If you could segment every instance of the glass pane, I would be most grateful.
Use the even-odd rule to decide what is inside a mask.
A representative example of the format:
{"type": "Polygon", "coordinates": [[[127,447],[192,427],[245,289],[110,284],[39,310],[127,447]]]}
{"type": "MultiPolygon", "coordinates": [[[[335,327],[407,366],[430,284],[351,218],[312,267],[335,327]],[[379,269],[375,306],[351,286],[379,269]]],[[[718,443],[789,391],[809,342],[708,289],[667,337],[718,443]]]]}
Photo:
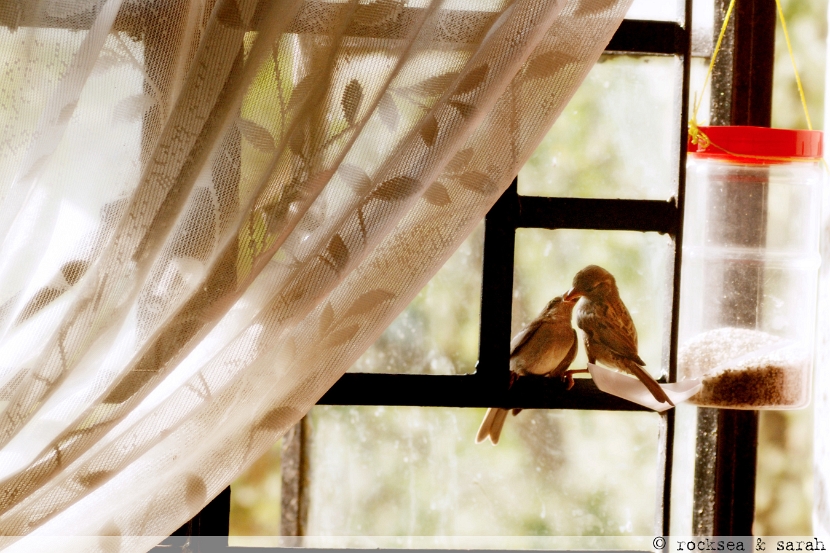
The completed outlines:
{"type": "Polygon", "coordinates": [[[692,29],[692,47],[693,55],[709,57],[713,49],[714,35],[714,4],[713,0],[697,1],[693,2],[692,29]]]}
{"type": "MultiPolygon", "coordinates": [[[[367,540],[359,536],[486,536],[486,540],[466,544],[489,548],[544,547],[557,542],[550,536],[649,536],[653,531],[656,490],[657,428],[659,417],[652,413],[526,410],[508,420],[498,446],[473,441],[485,409],[394,407],[317,406],[312,411],[314,434],[312,450],[308,536],[336,536],[328,541],[312,540],[305,543],[335,547],[411,547],[423,543],[414,538],[403,540],[367,540]]],[[[604,542],[609,548],[624,546],[625,539],[604,542]]],[[[458,542],[433,540],[433,546],[450,546],[458,542]]]]}
{"type": "MultiPolygon", "coordinates": [[[[756,496],[756,532],[771,535],[809,535],[820,531],[818,522],[822,516],[821,507],[812,515],[813,493],[822,495],[815,498],[820,504],[827,496],[826,485],[814,488],[813,459],[813,438],[814,410],[825,409],[826,401],[817,397],[810,409],[791,411],[762,411],[759,418],[759,442],[756,496]],[[811,527],[813,515],[817,520],[816,528],[811,527]]],[[[824,98],[826,67],[825,63],[826,49],[816,46],[826,42],[825,3],[813,2],[793,3],[787,2],[783,6],[794,54],[813,127],[817,129],[824,127],[826,106],[824,98]]],[[[807,127],[795,81],[795,77],[784,38],[779,26],[776,34],[772,121],[774,127],[803,129],[807,127]]],[[[818,451],[826,448],[826,437],[823,443],[815,444],[818,451]]],[[[816,473],[816,481],[820,483],[824,475],[816,473]]],[[[821,332],[828,333],[828,328],[824,327],[821,332]]],[[[815,461],[818,465],[821,461],[817,456],[815,461]]]]}
{"type": "MultiPolygon", "coordinates": [[[[813,128],[821,130],[825,122],[826,59],[827,21],[827,2],[809,1],[811,2],[783,2],[783,8],[789,32],[790,40],[813,128]]],[[[806,129],[808,128],[795,78],[795,74],[785,39],[779,21],[775,35],[775,57],[773,87],[772,127],[806,129]]]]}
{"type": "Polygon", "coordinates": [[[672,483],[670,525],[670,534],[678,536],[689,536],[696,535],[693,529],[694,501],[694,483],[695,475],[697,424],[698,407],[687,403],[680,403],[675,409],[675,424],[674,447],[672,462],[672,483]]]}
{"type": "Polygon", "coordinates": [[[270,450],[252,465],[231,484],[230,534],[229,545],[236,546],[279,545],[272,542],[265,543],[250,537],[261,536],[276,536],[280,535],[281,475],[281,454],[282,440],[279,440],[270,450]]]}
{"type": "Polygon", "coordinates": [[[634,0],[626,15],[626,19],[673,21],[682,22],[684,11],[683,2],[679,0],[634,0]]]}
{"type": "Polygon", "coordinates": [[[709,59],[693,57],[691,61],[690,68],[689,107],[689,118],[692,119],[695,102],[699,100],[700,106],[697,115],[698,125],[708,125],[710,118],[711,86],[711,82],[706,83],[706,89],[702,91],[709,63],[709,59]]]}
{"type": "Polygon", "coordinates": [[[680,85],[681,67],[679,60],[673,57],[643,57],[606,55],[596,64],[543,141],[519,173],[518,188],[520,194],[542,196],[627,198],[638,199],[667,199],[676,194],[677,186],[679,107],[676,103],[677,90],[680,85]]]}
{"type": "Polygon", "coordinates": [[[754,533],[758,535],[779,536],[808,536],[813,534],[812,521],[813,495],[813,409],[787,411],[761,411],[759,418],[758,460],[756,481],[754,533]]]}
{"type": "MultiPolygon", "coordinates": [[[[639,340],[639,355],[647,363],[646,368],[654,377],[659,377],[661,368],[668,368],[668,351],[664,349],[669,330],[668,320],[671,312],[671,272],[673,265],[673,246],[670,237],[654,233],[570,230],[518,229],[516,236],[512,327],[514,336],[524,326],[537,316],[548,301],[570,289],[573,277],[583,267],[593,264],[603,267],[614,275],[622,298],[636,326],[639,340]]],[[[579,351],[572,368],[584,368],[587,360],[580,338],[579,351]]]]}
{"type": "Polygon", "coordinates": [[[484,226],[482,222],[410,304],[351,368],[348,372],[391,373],[464,374],[473,372],[478,356],[484,226]]]}

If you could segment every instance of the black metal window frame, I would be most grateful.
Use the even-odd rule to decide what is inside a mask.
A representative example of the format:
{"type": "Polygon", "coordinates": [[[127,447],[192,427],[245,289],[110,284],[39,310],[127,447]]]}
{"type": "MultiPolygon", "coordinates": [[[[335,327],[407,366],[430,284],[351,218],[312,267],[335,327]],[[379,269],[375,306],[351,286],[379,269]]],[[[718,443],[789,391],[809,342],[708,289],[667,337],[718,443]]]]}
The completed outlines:
{"type": "MultiPolygon", "coordinates": [[[[569,229],[656,232],[670,236],[674,243],[670,336],[670,360],[668,381],[676,380],[676,359],[682,231],[683,195],[685,184],[686,146],[691,49],[691,0],[685,0],[685,26],[666,21],[624,20],[606,48],[605,54],[653,56],[677,56],[681,61],[681,104],[676,126],[678,146],[677,194],[669,200],[598,199],[524,196],[519,194],[516,178],[486,215],[482,281],[479,360],[473,375],[345,373],[319,401],[318,405],[367,405],[445,407],[493,407],[622,411],[651,411],[646,408],[599,391],[591,379],[578,379],[569,392],[560,383],[544,379],[518,380],[512,387],[508,387],[515,236],[518,228],[569,229]]],[[[675,413],[670,410],[656,416],[660,418],[658,441],[659,481],[657,503],[657,528],[665,535],[669,535],[675,413]]],[[[177,535],[226,535],[230,500],[229,488],[179,531],[177,535]]],[[[295,496],[290,521],[301,526],[302,499],[295,496]]],[[[292,473],[300,473],[308,458],[294,450],[295,459],[291,459],[292,473]]],[[[292,441],[305,442],[307,429],[300,423],[292,441]]],[[[244,547],[230,547],[227,551],[254,551],[244,547]]]]}
{"type": "MultiPolygon", "coordinates": [[[[515,180],[486,216],[481,311],[479,363],[472,375],[434,375],[346,373],[317,404],[464,407],[506,407],[624,411],[648,411],[642,407],[600,392],[590,379],[579,379],[570,392],[555,382],[519,382],[508,388],[515,229],[524,228],[657,232],[669,235],[674,242],[668,382],[676,380],[676,365],[679,297],[690,68],[692,52],[692,0],[685,0],[685,25],[661,21],[624,20],[606,48],[606,54],[676,56],[682,61],[681,104],[676,130],[679,147],[676,196],[669,201],[532,197],[519,195],[515,180]]],[[[758,412],[720,409],[698,409],[693,532],[700,535],[750,535],[753,518],[758,412]]],[[[733,23],[725,38],[712,83],[711,123],[770,126],[775,18],[775,0],[737,0],[733,23]]],[[[675,411],[660,413],[659,448],[658,530],[669,536],[675,411]]],[[[229,532],[230,486],[172,536],[227,536],[229,532]]],[[[302,527],[302,490],[305,480],[307,429],[302,422],[292,432],[295,450],[292,462],[294,523],[302,527]]],[[[35,24],[35,13],[24,6],[0,11],[0,25],[14,29],[35,24]]],[[[114,30],[140,33],[145,19],[154,14],[138,13],[131,7],[116,19],[114,30]]],[[[41,26],[70,29],[88,29],[94,17],[94,10],[82,17],[36,22],[41,26]]],[[[715,0],[715,31],[719,30],[729,0],[715,0]]],[[[277,551],[273,548],[227,547],[221,546],[226,551],[277,551]]],[[[175,541],[165,540],[156,550],[163,551],[177,546],[175,541]]]]}
{"type": "MultiPolygon", "coordinates": [[[[621,411],[651,411],[646,408],[600,391],[591,379],[575,379],[573,390],[568,390],[555,379],[519,379],[509,387],[509,367],[515,238],[517,228],[656,232],[669,235],[675,244],[672,290],[670,337],[671,348],[668,381],[675,382],[679,292],[678,287],[681,256],[682,202],[685,177],[691,38],[688,28],[672,22],[624,20],[606,48],[606,54],[678,56],[682,61],[682,102],[676,128],[680,148],[677,171],[678,193],[669,200],[600,199],[526,196],[518,194],[518,176],[486,215],[485,226],[481,304],[479,360],[474,373],[466,375],[392,374],[347,373],[321,398],[318,404],[453,407],[487,407],[621,411]]],[[[660,414],[659,449],[658,526],[664,535],[669,534],[671,480],[674,428],[674,409],[660,414]]],[[[691,21],[691,0],[686,1],[686,21],[691,21]]]]}
{"type": "MultiPolygon", "coordinates": [[[[479,360],[474,375],[432,375],[346,373],[317,404],[460,407],[506,407],[624,411],[649,411],[643,407],[600,392],[591,380],[578,380],[570,392],[554,381],[519,381],[508,387],[515,233],[517,228],[572,229],[654,232],[670,235],[674,243],[668,380],[676,381],[679,300],[690,76],[692,49],[692,0],[685,0],[685,25],[658,21],[624,20],[607,47],[606,54],[677,56],[682,61],[681,102],[677,131],[679,145],[676,196],[668,201],[531,197],[519,195],[516,179],[486,216],[481,311],[479,360]]],[[[752,536],[758,427],[758,411],[698,408],[692,531],[695,535],[752,536]]],[[[770,126],[776,16],[774,0],[738,0],[712,79],[710,124],[770,126]]],[[[670,535],[671,495],[675,424],[675,409],[661,413],[658,440],[659,474],[656,531],[670,535]]],[[[715,0],[714,42],[722,24],[730,0],[715,0]]],[[[309,459],[301,452],[290,460],[293,470],[302,475],[309,459]]],[[[295,497],[293,519],[302,519],[303,499],[300,494],[295,497]]],[[[299,424],[293,441],[307,444],[307,428],[299,424]]]]}

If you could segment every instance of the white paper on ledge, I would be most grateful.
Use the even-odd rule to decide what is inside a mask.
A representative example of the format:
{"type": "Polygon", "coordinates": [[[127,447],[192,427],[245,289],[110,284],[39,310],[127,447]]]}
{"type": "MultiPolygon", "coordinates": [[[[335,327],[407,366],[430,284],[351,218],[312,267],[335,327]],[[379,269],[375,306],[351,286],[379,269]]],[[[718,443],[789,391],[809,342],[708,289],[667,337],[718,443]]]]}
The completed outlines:
{"type": "MultiPolygon", "coordinates": [[[[599,389],[604,392],[630,401],[659,412],[671,409],[671,404],[658,402],[639,379],[589,363],[587,367],[592,378],[599,389]]],[[[700,390],[702,383],[697,379],[688,379],[680,382],[667,384],[660,384],[675,405],[688,399],[700,390]]]]}

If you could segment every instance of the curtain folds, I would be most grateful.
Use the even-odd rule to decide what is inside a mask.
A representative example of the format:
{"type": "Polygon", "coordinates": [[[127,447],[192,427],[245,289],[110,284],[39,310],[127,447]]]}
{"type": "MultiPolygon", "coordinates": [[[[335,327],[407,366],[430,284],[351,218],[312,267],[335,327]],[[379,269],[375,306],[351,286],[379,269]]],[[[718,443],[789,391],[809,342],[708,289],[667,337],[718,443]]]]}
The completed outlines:
{"type": "Polygon", "coordinates": [[[23,551],[47,536],[76,536],[71,546],[80,551],[144,551],[189,519],[303,416],[399,313],[459,245],[511,181],[604,49],[631,0],[346,1],[296,0],[234,0],[175,2],[100,0],[72,3],[47,1],[0,6],[0,512],[0,546],[23,551]]]}

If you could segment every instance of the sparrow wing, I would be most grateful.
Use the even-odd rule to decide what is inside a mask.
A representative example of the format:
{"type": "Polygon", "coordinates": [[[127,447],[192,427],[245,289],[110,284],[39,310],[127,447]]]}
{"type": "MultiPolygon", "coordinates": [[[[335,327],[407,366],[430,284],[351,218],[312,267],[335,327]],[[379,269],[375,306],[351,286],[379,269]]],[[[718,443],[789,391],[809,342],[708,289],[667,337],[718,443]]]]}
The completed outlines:
{"type": "Polygon", "coordinates": [[[528,342],[544,323],[544,319],[540,318],[536,318],[519,332],[514,337],[511,341],[511,357],[516,354],[521,347],[528,342]]]}
{"type": "Polygon", "coordinates": [[[573,362],[576,356],[578,349],[578,337],[575,329],[571,329],[572,335],[572,344],[568,352],[556,368],[551,372],[551,376],[558,376],[565,372],[573,362]]]}
{"type": "Polygon", "coordinates": [[[550,375],[568,354],[573,346],[574,332],[569,323],[565,325],[542,319],[538,324],[533,324],[533,332],[528,332],[521,344],[515,348],[510,360],[511,370],[519,374],[550,375]]]}
{"type": "Polygon", "coordinates": [[[638,347],[638,336],[637,331],[630,314],[627,308],[618,295],[609,299],[607,303],[608,309],[608,318],[618,321],[622,332],[629,337],[633,343],[633,350],[636,354],[638,347]]]}
{"type": "Polygon", "coordinates": [[[622,310],[613,308],[608,304],[599,304],[592,302],[586,308],[580,309],[577,315],[577,324],[586,334],[587,338],[602,345],[616,355],[633,361],[642,365],[646,365],[639,357],[637,351],[637,341],[636,330],[625,306],[620,303],[622,310]]]}

